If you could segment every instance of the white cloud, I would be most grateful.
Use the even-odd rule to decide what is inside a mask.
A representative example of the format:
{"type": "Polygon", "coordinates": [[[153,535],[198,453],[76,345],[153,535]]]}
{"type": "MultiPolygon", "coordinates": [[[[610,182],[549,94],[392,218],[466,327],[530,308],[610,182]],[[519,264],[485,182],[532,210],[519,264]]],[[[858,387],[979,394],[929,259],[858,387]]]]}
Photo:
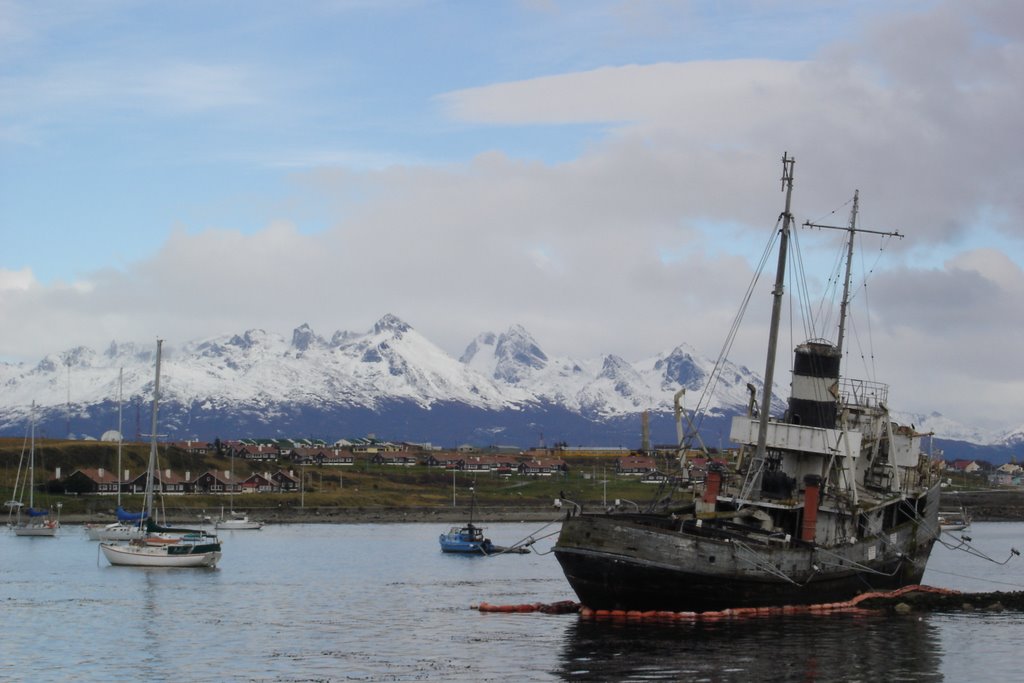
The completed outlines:
{"type": "MultiPolygon", "coordinates": [[[[779,159],[784,150],[796,155],[796,218],[843,223],[853,189],[861,190],[863,225],[908,235],[881,258],[864,256],[873,273],[867,294],[876,316],[852,329],[851,349],[877,355],[878,377],[892,383],[900,409],[940,411],[955,419],[1019,421],[1022,379],[1011,366],[1021,329],[1024,204],[1024,147],[1017,122],[1024,105],[1024,52],[1012,2],[997,17],[992,5],[950,3],[911,17],[888,17],[860,38],[803,61],[738,60],[617,66],[458,90],[439,97],[455,121],[494,127],[494,148],[459,165],[373,165],[374,170],[322,169],[291,177],[330,208],[330,228],[310,235],[288,211],[266,216],[255,234],[214,228],[175,231],[153,257],[121,269],[91,273],[88,289],[35,286],[30,273],[0,273],[4,319],[25,320],[23,334],[3,338],[0,355],[37,358],[42,347],[176,336],[186,339],[258,327],[285,332],[306,321],[323,335],[339,328],[365,330],[383,313],[397,313],[455,356],[479,332],[521,322],[550,354],[588,356],[611,352],[635,360],[686,341],[706,355],[716,355],[751,277],[750,254],[759,254],[782,208],[779,159]],[[606,125],[605,134],[567,163],[547,164],[518,158],[498,135],[504,127],[578,125],[606,125]],[[979,240],[978,216],[1000,216],[1004,255],[979,240]],[[943,263],[933,256],[962,251],[943,263]]],[[[180,93],[182,110],[253,104],[263,97],[251,70],[198,62],[112,78],[105,67],[53,79],[50,97],[87,99],[118,91],[145,103],[170,102],[180,93]]],[[[762,282],[749,315],[753,324],[736,343],[737,360],[760,371],[767,292],[762,282]]],[[[330,161],[332,153],[312,150],[300,158],[330,161]]]]}
{"type": "Polygon", "coordinates": [[[30,289],[36,282],[33,274],[31,268],[25,267],[18,271],[14,271],[0,268],[0,292],[9,291],[25,291],[30,289]]]}

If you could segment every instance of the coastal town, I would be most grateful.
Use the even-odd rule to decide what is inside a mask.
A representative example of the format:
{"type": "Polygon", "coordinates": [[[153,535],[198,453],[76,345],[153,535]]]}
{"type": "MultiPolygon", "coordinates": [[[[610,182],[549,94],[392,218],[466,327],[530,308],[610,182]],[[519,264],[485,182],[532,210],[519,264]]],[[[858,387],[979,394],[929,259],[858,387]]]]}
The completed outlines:
{"type": "MultiPolygon", "coordinates": [[[[661,484],[671,480],[682,486],[703,480],[710,462],[726,466],[735,461],[735,451],[685,452],[679,468],[679,454],[673,445],[658,445],[636,451],[624,447],[570,446],[566,444],[525,449],[512,446],[438,448],[429,444],[388,441],[369,436],[327,442],[305,439],[186,440],[160,443],[160,453],[188,454],[197,465],[215,457],[238,463],[230,469],[203,468],[185,469],[162,467],[155,474],[155,490],[165,494],[237,494],[298,492],[302,487],[302,471],[363,470],[370,468],[425,468],[429,470],[502,477],[597,477],[593,464],[600,464],[602,476],[625,478],[645,484],[661,484]]],[[[145,471],[80,463],[69,470],[57,465],[47,473],[49,491],[76,495],[135,494],[145,491],[145,471]]],[[[981,460],[934,460],[929,464],[933,472],[940,473],[949,486],[974,487],[981,485],[1009,488],[1024,487],[1024,468],[1014,462],[997,465],[981,460]]]]}
{"type": "MultiPolygon", "coordinates": [[[[494,447],[483,449],[467,446],[451,449],[435,448],[429,445],[386,441],[370,436],[351,440],[343,439],[330,444],[308,440],[266,439],[167,442],[160,445],[162,454],[174,451],[201,458],[217,456],[235,461],[239,471],[209,469],[198,471],[163,468],[156,471],[154,486],[158,492],[169,494],[284,493],[301,490],[301,471],[307,468],[364,470],[370,467],[403,468],[420,467],[435,470],[502,477],[567,477],[581,459],[602,464],[602,475],[631,478],[645,484],[659,484],[666,481],[669,462],[675,454],[666,447],[643,455],[620,447],[568,447],[521,449],[513,447],[494,447]]],[[[118,471],[102,467],[86,466],[64,473],[59,466],[53,472],[50,490],[76,494],[142,493],[145,485],[146,472],[118,471]]],[[[687,460],[687,469],[672,475],[685,481],[701,477],[710,458],[695,455],[687,460]]]]}

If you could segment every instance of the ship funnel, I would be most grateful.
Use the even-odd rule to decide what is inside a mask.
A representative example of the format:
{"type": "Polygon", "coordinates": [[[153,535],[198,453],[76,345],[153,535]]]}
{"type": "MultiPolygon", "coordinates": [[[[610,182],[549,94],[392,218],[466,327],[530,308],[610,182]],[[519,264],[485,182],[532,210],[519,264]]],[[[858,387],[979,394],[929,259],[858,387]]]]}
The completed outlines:
{"type": "Polygon", "coordinates": [[[810,341],[796,347],[791,394],[786,422],[816,427],[835,428],[838,417],[839,375],[841,355],[837,347],[826,341],[810,341]]]}
{"type": "Polygon", "coordinates": [[[717,511],[717,500],[721,488],[723,476],[723,469],[721,465],[711,462],[708,466],[706,474],[704,491],[700,498],[695,500],[696,509],[698,513],[705,513],[717,511]]]}
{"type": "Polygon", "coordinates": [[[804,497],[804,509],[803,522],[801,532],[801,540],[808,542],[814,542],[816,537],[816,530],[818,509],[820,500],[820,492],[821,476],[810,474],[804,477],[805,490],[804,497]]]}

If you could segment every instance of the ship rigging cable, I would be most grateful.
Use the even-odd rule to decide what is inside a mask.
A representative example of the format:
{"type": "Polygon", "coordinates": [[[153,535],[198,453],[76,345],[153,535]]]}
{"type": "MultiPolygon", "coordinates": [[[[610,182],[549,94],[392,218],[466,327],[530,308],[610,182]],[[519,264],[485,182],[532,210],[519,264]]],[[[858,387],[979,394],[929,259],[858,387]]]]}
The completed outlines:
{"type": "Polygon", "coordinates": [[[911,512],[917,522],[926,529],[928,533],[935,535],[937,542],[950,550],[962,551],[968,554],[1001,566],[1006,564],[1016,556],[1020,556],[1020,551],[1013,547],[1010,548],[1009,554],[1005,560],[1001,561],[995,559],[970,544],[971,537],[961,535],[956,544],[945,541],[942,537],[943,534],[953,536],[949,531],[944,532],[927,524],[927,520],[909,505],[907,507],[911,512]]]}
{"type": "MultiPolygon", "coordinates": [[[[779,226],[785,216],[780,215],[762,254],[760,260],[743,298],[711,373],[711,377],[705,386],[694,409],[695,420],[691,424],[693,431],[686,434],[683,441],[687,443],[699,429],[723,370],[740,327],[745,312],[751,300],[757,284],[773,251],[776,240],[780,234],[779,226]]],[[[681,442],[680,447],[685,446],[681,442]]]]}

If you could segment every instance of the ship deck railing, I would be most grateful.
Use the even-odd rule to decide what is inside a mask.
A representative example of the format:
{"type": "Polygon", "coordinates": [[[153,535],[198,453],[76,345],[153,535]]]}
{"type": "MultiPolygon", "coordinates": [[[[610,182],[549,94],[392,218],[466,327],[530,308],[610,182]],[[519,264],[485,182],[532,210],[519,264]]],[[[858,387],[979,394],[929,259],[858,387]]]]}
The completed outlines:
{"type": "Polygon", "coordinates": [[[888,402],[888,384],[867,380],[843,378],[839,384],[840,401],[846,405],[870,408],[879,407],[888,402]]]}

